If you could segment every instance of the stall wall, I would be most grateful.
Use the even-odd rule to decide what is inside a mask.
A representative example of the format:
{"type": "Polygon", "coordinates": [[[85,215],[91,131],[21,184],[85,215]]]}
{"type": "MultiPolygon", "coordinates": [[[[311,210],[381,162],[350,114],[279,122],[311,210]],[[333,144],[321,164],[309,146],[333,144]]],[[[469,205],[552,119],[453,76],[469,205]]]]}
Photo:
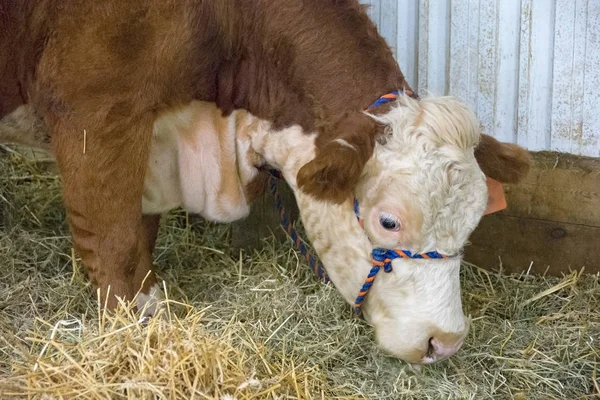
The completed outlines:
{"type": "Polygon", "coordinates": [[[501,140],[517,143],[532,151],[547,150],[596,157],[600,157],[600,0],[362,0],[369,6],[369,13],[388,42],[410,84],[421,94],[448,94],[460,97],[476,112],[486,132],[501,140]]]}

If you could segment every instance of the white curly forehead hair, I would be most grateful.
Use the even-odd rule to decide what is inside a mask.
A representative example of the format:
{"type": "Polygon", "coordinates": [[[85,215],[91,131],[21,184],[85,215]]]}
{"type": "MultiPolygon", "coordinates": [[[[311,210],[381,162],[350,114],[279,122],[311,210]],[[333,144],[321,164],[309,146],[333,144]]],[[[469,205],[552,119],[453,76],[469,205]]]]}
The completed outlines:
{"type": "Polygon", "coordinates": [[[445,254],[453,254],[460,250],[481,219],[487,204],[487,190],[486,179],[477,162],[474,153],[481,136],[478,119],[464,104],[452,97],[425,97],[417,101],[403,94],[388,112],[382,115],[370,115],[383,126],[382,133],[378,136],[374,154],[367,164],[357,190],[357,195],[361,200],[361,207],[365,212],[365,225],[368,233],[375,245],[390,248],[401,247],[417,252],[436,251],[445,254]],[[396,234],[380,229],[385,220],[390,227],[395,217],[399,226],[396,234]]]}

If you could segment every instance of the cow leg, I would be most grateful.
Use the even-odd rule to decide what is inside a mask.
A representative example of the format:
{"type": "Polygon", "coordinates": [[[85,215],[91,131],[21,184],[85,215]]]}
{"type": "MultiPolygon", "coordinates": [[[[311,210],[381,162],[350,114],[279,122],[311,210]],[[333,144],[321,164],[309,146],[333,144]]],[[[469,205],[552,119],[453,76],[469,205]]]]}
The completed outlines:
{"type": "MultiPolygon", "coordinates": [[[[157,302],[163,299],[164,295],[159,284],[157,282],[156,277],[152,268],[152,258],[150,262],[139,263],[136,269],[133,279],[133,286],[141,289],[137,296],[137,300],[136,304],[139,311],[144,310],[145,306],[144,316],[151,316],[155,314],[157,310],[157,302]]],[[[156,215],[143,215],[142,220],[145,243],[147,247],[147,254],[151,257],[154,250],[158,232],[161,214],[156,215]]]]}
{"type": "Polygon", "coordinates": [[[160,214],[147,214],[142,216],[142,220],[146,242],[150,254],[152,254],[154,250],[157,238],[161,216],[160,214]]]}
{"type": "Polygon", "coordinates": [[[100,292],[101,305],[113,310],[118,304],[118,297],[130,302],[139,288],[139,280],[133,280],[136,270],[145,271],[151,270],[152,259],[144,232],[142,220],[142,198],[144,178],[150,146],[153,118],[151,113],[130,116],[108,115],[100,120],[92,113],[81,113],[54,120],[52,126],[52,144],[55,150],[64,189],[64,200],[74,246],[81,257],[91,282],[100,292]]]}

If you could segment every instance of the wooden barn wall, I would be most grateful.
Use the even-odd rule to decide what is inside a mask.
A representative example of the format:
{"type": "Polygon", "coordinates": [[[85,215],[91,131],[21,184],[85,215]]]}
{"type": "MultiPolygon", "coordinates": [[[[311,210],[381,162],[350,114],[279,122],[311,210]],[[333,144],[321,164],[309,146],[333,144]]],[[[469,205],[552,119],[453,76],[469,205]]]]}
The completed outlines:
{"type": "Polygon", "coordinates": [[[533,151],[546,150],[600,158],[600,0],[361,0],[370,6],[369,13],[392,48],[409,82],[419,93],[448,94],[460,97],[476,112],[486,132],[503,141],[517,143],[533,151]]]}

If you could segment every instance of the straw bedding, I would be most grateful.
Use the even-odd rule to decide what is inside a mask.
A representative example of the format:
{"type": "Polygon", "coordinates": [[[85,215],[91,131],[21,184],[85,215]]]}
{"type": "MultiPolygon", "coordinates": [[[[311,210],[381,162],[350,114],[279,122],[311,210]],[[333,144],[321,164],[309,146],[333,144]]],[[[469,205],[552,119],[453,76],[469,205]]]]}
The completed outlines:
{"type": "Polygon", "coordinates": [[[576,271],[562,279],[491,273],[466,263],[462,273],[464,305],[474,321],[468,339],[459,354],[436,366],[425,366],[419,375],[404,363],[378,352],[370,328],[355,318],[335,289],[317,282],[289,245],[266,237],[264,249],[244,256],[230,251],[228,226],[192,220],[178,210],[164,218],[155,254],[159,278],[165,282],[168,298],[159,317],[142,322],[125,307],[116,313],[99,315],[94,296],[77,259],[73,258],[56,176],[41,164],[0,149],[0,399],[67,399],[366,399],[571,399],[600,397],[600,278],[576,271]]]}

